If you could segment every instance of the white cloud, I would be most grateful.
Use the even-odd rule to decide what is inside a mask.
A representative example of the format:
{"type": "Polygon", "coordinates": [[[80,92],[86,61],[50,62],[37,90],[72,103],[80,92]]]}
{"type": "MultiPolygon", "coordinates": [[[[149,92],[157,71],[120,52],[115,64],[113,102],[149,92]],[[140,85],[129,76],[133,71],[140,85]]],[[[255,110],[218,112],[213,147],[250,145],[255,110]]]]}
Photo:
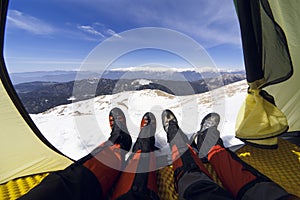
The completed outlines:
{"type": "Polygon", "coordinates": [[[102,38],[106,37],[100,32],[96,30],[95,29],[94,27],[86,25],[78,25],[77,28],[83,31],[94,35],[104,37],[102,38]]]}
{"type": "Polygon", "coordinates": [[[122,37],[113,30],[112,29],[108,29],[107,32],[109,35],[114,36],[121,38],[122,37]]]}
{"type": "Polygon", "coordinates": [[[104,24],[97,22],[96,22],[90,25],[77,25],[77,28],[87,33],[97,36],[101,36],[102,38],[106,38],[111,36],[122,37],[119,35],[113,30],[109,28],[107,28],[104,24]]]}
{"type": "Polygon", "coordinates": [[[22,29],[31,33],[39,35],[49,35],[55,32],[56,31],[54,27],[41,20],[37,18],[23,13],[17,10],[9,10],[8,13],[7,20],[7,24],[8,28],[11,27],[22,29]]]}
{"type": "Polygon", "coordinates": [[[7,29],[14,28],[21,29],[36,35],[44,35],[49,36],[55,34],[59,34],[68,33],[66,35],[91,41],[99,41],[99,39],[104,39],[113,35],[118,36],[118,35],[114,30],[106,28],[105,25],[97,22],[90,25],[76,25],[76,32],[73,28],[69,29],[71,24],[67,24],[69,28],[54,27],[54,26],[46,22],[41,19],[35,17],[24,13],[18,10],[9,10],[7,18],[7,29]],[[77,31],[80,30],[82,35],[79,38],[80,32],[77,31]]]}

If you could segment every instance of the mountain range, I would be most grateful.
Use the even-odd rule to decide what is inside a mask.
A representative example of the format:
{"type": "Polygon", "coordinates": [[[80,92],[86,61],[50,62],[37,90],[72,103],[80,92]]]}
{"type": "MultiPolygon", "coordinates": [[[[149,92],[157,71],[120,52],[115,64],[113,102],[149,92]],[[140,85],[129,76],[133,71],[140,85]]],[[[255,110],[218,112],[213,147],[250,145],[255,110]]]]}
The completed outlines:
{"type": "Polygon", "coordinates": [[[184,80],[189,81],[196,81],[207,78],[214,77],[219,74],[223,75],[226,74],[245,74],[245,70],[235,69],[221,69],[205,68],[201,69],[179,68],[159,68],[146,67],[142,68],[124,68],[114,69],[102,71],[58,71],[60,70],[52,71],[42,71],[28,72],[10,73],[10,77],[14,85],[22,83],[39,81],[46,82],[65,82],[72,81],[76,80],[101,78],[114,80],[123,79],[154,79],[167,80],[180,81],[184,80]]]}
{"type": "Polygon", "coordinates": [[[30,113],[40,113],[59,105],[85,100],[101,95],[107,95],[114,94],[126,91],[134,91],[147,89],[158,90],[177,96],[189,95],[202,93],[238,81],[245,79],[245,71],[221,71],[223,72],[208,71],[200,72],[188,70],[139,70],[141,71],[121,69],[123,70],[111,70],[105,72],[100,75],[94,72],[73,72],[59,71],[49,72],[48,79],[44,79],[46,72],[18,73],[18,76],[11,74],[14,83],[18,82],[16,77],[25,77],[32,82],[25,82],[14,85],[18,95],[26,109],[30,113]]]}

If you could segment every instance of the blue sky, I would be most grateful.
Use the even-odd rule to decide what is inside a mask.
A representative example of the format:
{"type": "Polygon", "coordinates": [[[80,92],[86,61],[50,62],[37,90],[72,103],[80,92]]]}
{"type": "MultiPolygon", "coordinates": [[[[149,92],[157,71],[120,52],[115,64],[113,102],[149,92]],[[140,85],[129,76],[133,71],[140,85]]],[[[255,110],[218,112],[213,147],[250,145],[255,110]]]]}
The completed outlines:
{"type": "MultiPolygon", "coordinates": [[[[110,37],[132,29],[146,27],[161,27],[177,31],[191,38],[204,47],[218,68],[243,68],[243,58],[239,28],[237,18],[232,0],[142,0],[88,0],[66,0],[62,1],[54,0],[11,0],[9,6],[5,37],[4,56],[9,72],[41,71],[58,70],[78,70],[82,62],[96,46],[110,37]]],[[[168,63],[174,67],[183,67],[184,63],[165,52],[154,50],[150,52],[149,49],[135,54],[130,52],[126,59],[121,60],[127,68],[135,64],[137,59],[141,63],[145,62],[168,63]]],[[[173,41],[179,45],[180,41],[173,41]]]]}

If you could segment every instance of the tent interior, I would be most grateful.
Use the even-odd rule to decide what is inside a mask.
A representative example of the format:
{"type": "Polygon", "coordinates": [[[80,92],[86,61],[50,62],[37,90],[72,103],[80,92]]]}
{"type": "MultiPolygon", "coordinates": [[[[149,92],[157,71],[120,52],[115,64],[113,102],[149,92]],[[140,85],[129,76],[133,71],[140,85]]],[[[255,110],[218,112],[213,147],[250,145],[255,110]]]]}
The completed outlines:
{"type": "MultiPolygon", "coordinates": [[[[299,188],[300,184],[300,116],[300,91],[299,87],[300,75],[300,58],[298,54],[300,50],[300,4],[299,0],[277,1],[260,0],[252,4],[247,1],[242,2],[235,0],[236,8],[241,28],[247,79],[249,86],[249,98],[261,97],[260,92],[265,90],[272,96],[276,104],[272,107],[270,112],[260,108],[266,112],[266,116],[271,115],[276,121],[267,132],[262,131],[260,135],[252,133],[257,130],[257,124],[265,124],[260,121],[266,118],[248,117],[244,111],[240,117],[237,137],[243,139],[247,144],[235,153],[271,178],[293,194],[300,196],[299,188]],[[272,112],[275,108],[284,116],[278,116],[272,112]],[[286,119],[286,124],[278,127],[278,123],[281,123],[282,118],[286,119]],[[274,147],[275,144],[276,148],[263,148],[270,146],[274,147]],[[251,23],[252,30],[248,30],[251,23]]],[[[1,13],[1,28],[0,33],[1,37],[0,86],[0,137],[1,159],[0,170],[0,199],[14,199],[23,195],[36,185],[50,172],[62,170],[75,161],[63,154],[47,140],[36,126],[22,104],[12,84],[7,70],[3,51],[5,43],[5,25],[7,20],[8,0],[3,0],[0,5],[1,13]]],[[[168,166],[159,170],[159,182],[161,189],[161,199],[177,199],[176,193],[171,178],[173,173],[168,166]]],[[[254,105],[244,105],[256,108],[249,108],[249,112],[253,114],[259,103],[255,102],[254,105]]],[[[266,104],[264,96],[261,100],[266,104]]]]}

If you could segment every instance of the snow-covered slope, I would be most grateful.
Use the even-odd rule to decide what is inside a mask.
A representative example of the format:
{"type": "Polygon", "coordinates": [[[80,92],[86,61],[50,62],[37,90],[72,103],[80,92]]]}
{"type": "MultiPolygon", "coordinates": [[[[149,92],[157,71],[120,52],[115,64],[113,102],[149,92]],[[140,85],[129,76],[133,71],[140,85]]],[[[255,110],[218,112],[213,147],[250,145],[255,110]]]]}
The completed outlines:
{"type": "Polygon", "coordinates": [[[167,148],[166,134],[163,130],[161,122],[161,114],[164,109],[169,109],[173,111],[177,117],[180,127],[190,136],[200,128],[201,119],[207,114],[211,112],[218,112],[221,116],[221,121],[219,128],[226,147],[242,143],[234,137],[236,115],[245,98],[247,91],[247,86],[246,81],[240,81],[206,93],[184,96],[173,96],[158,90],[147,90],[124,92],[112,95],[99,96],[91,99],[66,105],[59,106],[51,109],[43,113],[31,115],[37,126],[47,139],[62,152],[73,159],[79,159],[88,153],[100,143],[106,140],[109,136],[110,131],[108,119],[109,111],[114,107],[118,107],[122,109],[126,115],[127,125],[134,142],[139,132],[140,121],[142,117],[146,112],[150,111],[155,114],[157,121],[156,145],[161,148],[167,148]]]}

